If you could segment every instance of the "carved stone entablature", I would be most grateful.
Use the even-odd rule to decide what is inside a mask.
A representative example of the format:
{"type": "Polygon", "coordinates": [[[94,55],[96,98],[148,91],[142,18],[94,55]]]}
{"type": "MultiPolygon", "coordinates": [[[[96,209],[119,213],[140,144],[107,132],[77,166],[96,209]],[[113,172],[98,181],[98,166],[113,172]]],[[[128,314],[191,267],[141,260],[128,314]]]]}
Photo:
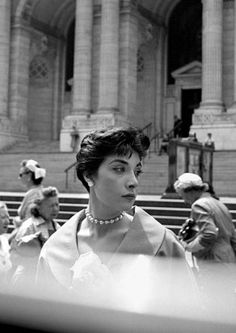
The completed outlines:
{"type": "Polygon", "coordinates": [[[104,115],[100,116],[94,115],[87,116],[83,116],[79,115],[81,116],[69,116],[64,119],[62,125],[63,129],[71,129],[74,125],[78,128],[84,128],[94,130],[92,129],[100,128],[104,128],[112,126],[114,126],[114,117],[104,115]]]}
{"type": "Polygon", "coordinates": [[[208,124],[212,124],[214,123],[215,115],[208,113],[204,113],[200,114],[194,114],[193,117],[193,122],[195,125],[202,124],[200,125],[208,124]]]}
{"type": "Polygon", "coordinates": [[[219,125],[236,123],[236,114],[229,113],[225,112],[215,113],[211,113],[210,111],[206,111],[201,113],[195,112],[195,114],[193,116],[193,124],[196,125],[219,125]]]}

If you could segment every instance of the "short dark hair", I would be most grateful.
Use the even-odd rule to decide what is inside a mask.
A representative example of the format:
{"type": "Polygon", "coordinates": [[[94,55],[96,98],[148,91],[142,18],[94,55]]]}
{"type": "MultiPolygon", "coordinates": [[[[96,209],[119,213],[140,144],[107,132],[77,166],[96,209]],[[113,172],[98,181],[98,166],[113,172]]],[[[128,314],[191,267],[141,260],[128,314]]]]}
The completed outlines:
{"type": "Polygon", "coordinates": [[[77,176],[89,193],[89,187],[86,180],[84,178],[84,171],[90,176],[96,173],[99,167],[106,157],[113,154],[121,156],[130,155],[130,157],[134,151],[139,155],[140,159],[144,158],[150,145],[150,141],[148,137],[143,133],[141,129],[133,127],[129,127],[125,128],[116,127],[116,128],[96,130],[89,134],[84,137],[81,143],[80,149],[76,156],[77,162],[76,168],[77,176]]]}

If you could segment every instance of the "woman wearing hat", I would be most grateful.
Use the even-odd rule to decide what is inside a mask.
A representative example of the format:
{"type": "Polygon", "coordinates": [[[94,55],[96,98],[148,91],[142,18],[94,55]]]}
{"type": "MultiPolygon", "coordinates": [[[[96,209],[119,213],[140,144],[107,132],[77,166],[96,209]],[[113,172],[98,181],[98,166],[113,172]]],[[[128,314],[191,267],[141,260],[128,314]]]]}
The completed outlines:
{"type": "Polygon", "coordinates": [[[31,160],[23,160],[20,165],[19,178],[24,186],[28,189],[24,197],[22,202],[17,211],[18,216],[16,216],[13,220],[15,227],[13,231],[9,240],[10,241],[13,239],[18,229],[22,223],[24,221],[31,216],[30,209],[32,204],[35,199],[39,197],[42,189],[43,188],[42,183],[46,175],[46,170],[43,168],[41,168],[37,161],[29,159],[31,160]]]}
{"type": "Polygon", "coordinates": [[[226,206],[221,201],[214,198],[208,191],[208,184],[204,183],[201,178],[197,174],[189,173],[183,173],[174,184],[175,189],[180,195],[186,203],[191,205],[191,219],[196,222],[196,225],[198,229],[196,236],[189,241],[181,241],[185,249],[193,254],[198,260],[198,262],[202,260],[208,260],[216,262],[236,262],[236,234],[231,215],[226,206]]]}

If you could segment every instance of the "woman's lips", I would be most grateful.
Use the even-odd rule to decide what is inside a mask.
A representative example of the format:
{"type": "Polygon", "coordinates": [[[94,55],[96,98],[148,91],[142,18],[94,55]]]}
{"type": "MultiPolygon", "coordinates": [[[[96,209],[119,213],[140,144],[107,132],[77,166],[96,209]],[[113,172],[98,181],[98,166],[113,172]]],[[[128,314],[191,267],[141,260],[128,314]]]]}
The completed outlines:
{"type": "Polygon", "coordinates": [[[129,194],[121,196],[124,197],[126,199],[132,201],[130,200],[135,200],[136,196],[135,194],[129,194]]]}

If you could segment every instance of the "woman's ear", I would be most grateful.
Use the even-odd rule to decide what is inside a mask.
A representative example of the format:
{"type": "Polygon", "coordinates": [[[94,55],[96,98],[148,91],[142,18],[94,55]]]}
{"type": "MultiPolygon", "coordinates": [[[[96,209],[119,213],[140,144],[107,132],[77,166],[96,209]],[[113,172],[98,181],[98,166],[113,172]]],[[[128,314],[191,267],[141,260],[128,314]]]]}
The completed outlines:
{"type": "Polygon", "coordinates": [[[89,187],[92,187],[94,184],[92,177],[87,175],[88,174],[85,175],[84,173],[84,178],[88,184],[89,187]]]}

